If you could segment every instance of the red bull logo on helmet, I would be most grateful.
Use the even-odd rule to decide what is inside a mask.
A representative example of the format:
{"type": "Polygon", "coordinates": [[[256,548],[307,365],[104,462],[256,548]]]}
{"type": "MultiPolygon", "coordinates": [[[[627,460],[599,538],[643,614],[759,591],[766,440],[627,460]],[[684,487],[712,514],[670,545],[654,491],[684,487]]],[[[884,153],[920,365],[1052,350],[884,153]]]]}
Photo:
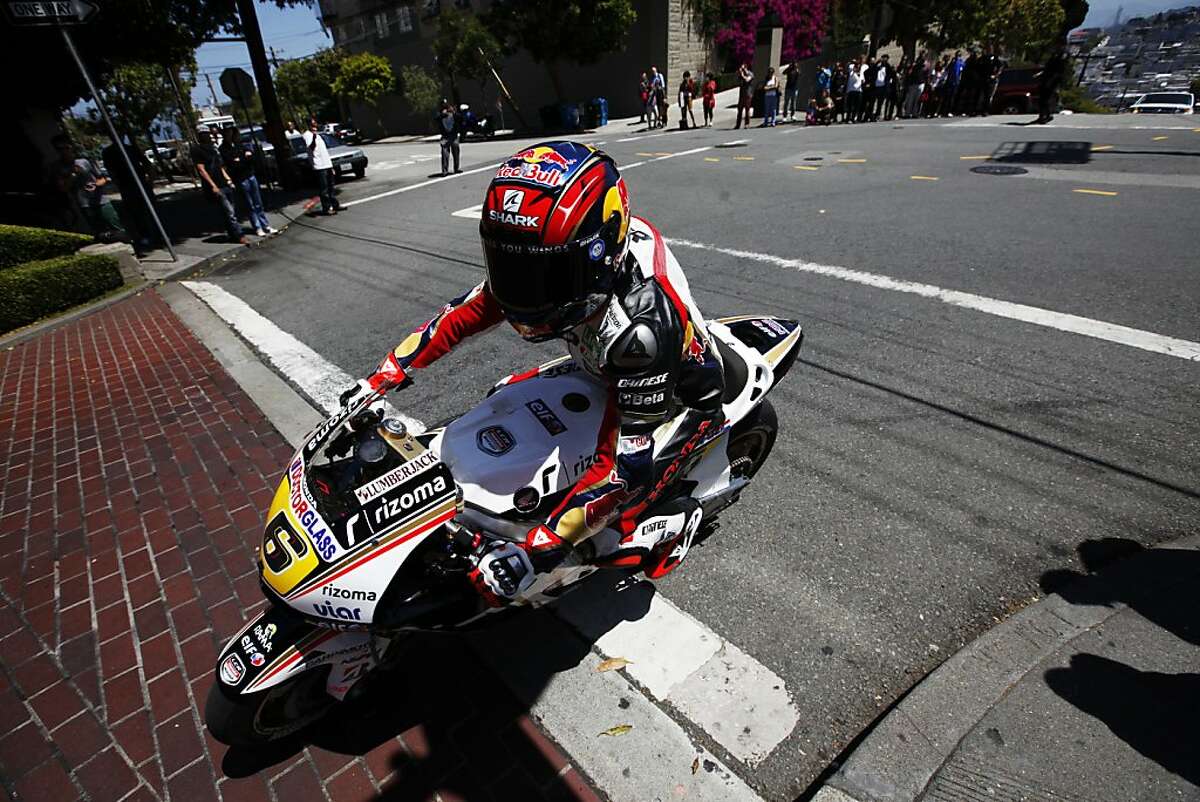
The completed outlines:
{"type": "Polygon", "coordinates": [[[568,174],[578,161],[565,157],[554,148],[547,146],[533,146],[517,153],[498,169],[496,177],[520,180],[551,188],[559,187],[565,183],[568,174]]]}

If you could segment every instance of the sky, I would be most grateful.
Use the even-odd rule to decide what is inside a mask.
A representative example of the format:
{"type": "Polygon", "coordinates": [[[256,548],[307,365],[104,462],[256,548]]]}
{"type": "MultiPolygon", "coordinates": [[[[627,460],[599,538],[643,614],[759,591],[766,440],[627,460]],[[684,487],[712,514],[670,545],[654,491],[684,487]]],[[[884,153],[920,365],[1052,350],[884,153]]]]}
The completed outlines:
{"type": "Polygon", "coordinates": [[[1090,4],[1089,12],[1083,27],[1106,27],[1112,24],[1114,17],[1118,8],[1122,8],[1122,21],[1127,20],[1132,17],[1143,16],[1175,8],[1181,8],[1197,4],[1198,0],[1175,0],[1175,2],[1161,2],[1161,0],[1089,0],[1090,4]]]}
{"type": "MultiPolygon", "coordinates": [[[[311,6],[298,6],[280,9],[273,2],[259,3],[255,5],[266,48],[274,47],[276,55],[280,60],[308,55],[323,47],[332,47],[332,40],[321,29],[317,17],[318,9],[316,3],[311,6]]],[[[241,67],[253,76],[246,44],[239,42],[229,43],[206,43],[195,52],[199,74],[192,94],[193,102],[198,106],[212,105],[212,98],[205,75],[211,78],[219,102],[226,102],[230,99],[222,92],[218,80],[220,74],[226,67],[241,67]]]]}

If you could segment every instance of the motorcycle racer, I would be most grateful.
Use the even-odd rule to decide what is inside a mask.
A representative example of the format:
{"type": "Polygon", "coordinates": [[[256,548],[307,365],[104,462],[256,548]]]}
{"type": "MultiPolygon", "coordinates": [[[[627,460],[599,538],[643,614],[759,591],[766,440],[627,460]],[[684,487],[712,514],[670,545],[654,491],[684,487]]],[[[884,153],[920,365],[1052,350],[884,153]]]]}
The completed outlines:
{"type": "MultiPolygon", "coordinates": [[[[407,385],[411,372],[429,366],[466,338],[506,321],[528,342],[563,339],[575,364],[608,388],[608,402],[597,439],[595,459],[545,521],[530,530],[523,544],[494,540],[478,557],[470,578],[486,600],[495,606],[512,600],[532,584],[537,573],[553,569],[574,548],[607,527],[617,532],[618,548],[602,557],[605,565],[641,567],[652,579],[663,576],[682,561],[701,522],[700,505],[688,496],[672,497],[672,479],[683,471],[690,455],[723,428],[724,367],[678,263],[652,224],[630,215],[627,189],[612,158],[588,145],[556,140],[524,149],[503,163],[488,187],[479,226],[488,278],[448,304],[395,347],[371,374],[341,395],[344,405],[370,394],[407,385]],[[655,436],[663,441],[655,458],[655,436]]],[[[538,369],[505,377],[501,385],[539,376],[538,369]]]]}

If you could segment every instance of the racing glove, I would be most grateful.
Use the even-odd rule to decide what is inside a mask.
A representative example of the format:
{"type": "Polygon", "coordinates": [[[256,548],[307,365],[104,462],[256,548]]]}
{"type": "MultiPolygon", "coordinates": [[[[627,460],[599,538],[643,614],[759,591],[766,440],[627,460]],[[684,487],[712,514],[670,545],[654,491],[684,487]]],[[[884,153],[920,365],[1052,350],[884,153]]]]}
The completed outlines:
{"type": "Polygon", "coordinates": [[[343,408],[356,404],[366,396],[379,391],[386,392],[396,388],[406,386],[412,381],[393,353],[389,353],[371,375],[364,379],[358,380],[355,385],[343,391],[339,397],[339,402],[343,408]]]}
{"type": "Polygon", "coordinates": [[[468,575],[475,588],[490,606],[501,606],[512,601],[532,585],[538,573],[550,570],[563,561],[571,547],[546,526],[540,525],[528,531],[525,542],[520,544],[507,541],[492,541],[478,557],[475,568],[468,575]]]}

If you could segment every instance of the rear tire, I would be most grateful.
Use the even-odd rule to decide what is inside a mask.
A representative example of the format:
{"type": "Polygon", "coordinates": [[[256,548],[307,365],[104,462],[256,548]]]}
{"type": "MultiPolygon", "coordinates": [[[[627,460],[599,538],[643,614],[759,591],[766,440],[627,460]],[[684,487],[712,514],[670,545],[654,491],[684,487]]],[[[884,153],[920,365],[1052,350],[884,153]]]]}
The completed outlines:
{"type": "Polygon", "coordinates": [[[730,462],[730,470],[731,478],[752,478],[764,464],[772,449],[778,434],[778,422],[776,413],[770,400],[763,400],[750,416],[734,426],[730,434],[727,452],[730,462]]]}
{"type": "Polygon", "coordinates": [[[293,735],[319,720],[338,702],[324,691],[328,669],[309,671],[281,684],[258,692],[231,697],[220,687],[215,685],[210,689],[205,707],[206,726],[215,739],[230,746],[261,746],[293,735]]]}

